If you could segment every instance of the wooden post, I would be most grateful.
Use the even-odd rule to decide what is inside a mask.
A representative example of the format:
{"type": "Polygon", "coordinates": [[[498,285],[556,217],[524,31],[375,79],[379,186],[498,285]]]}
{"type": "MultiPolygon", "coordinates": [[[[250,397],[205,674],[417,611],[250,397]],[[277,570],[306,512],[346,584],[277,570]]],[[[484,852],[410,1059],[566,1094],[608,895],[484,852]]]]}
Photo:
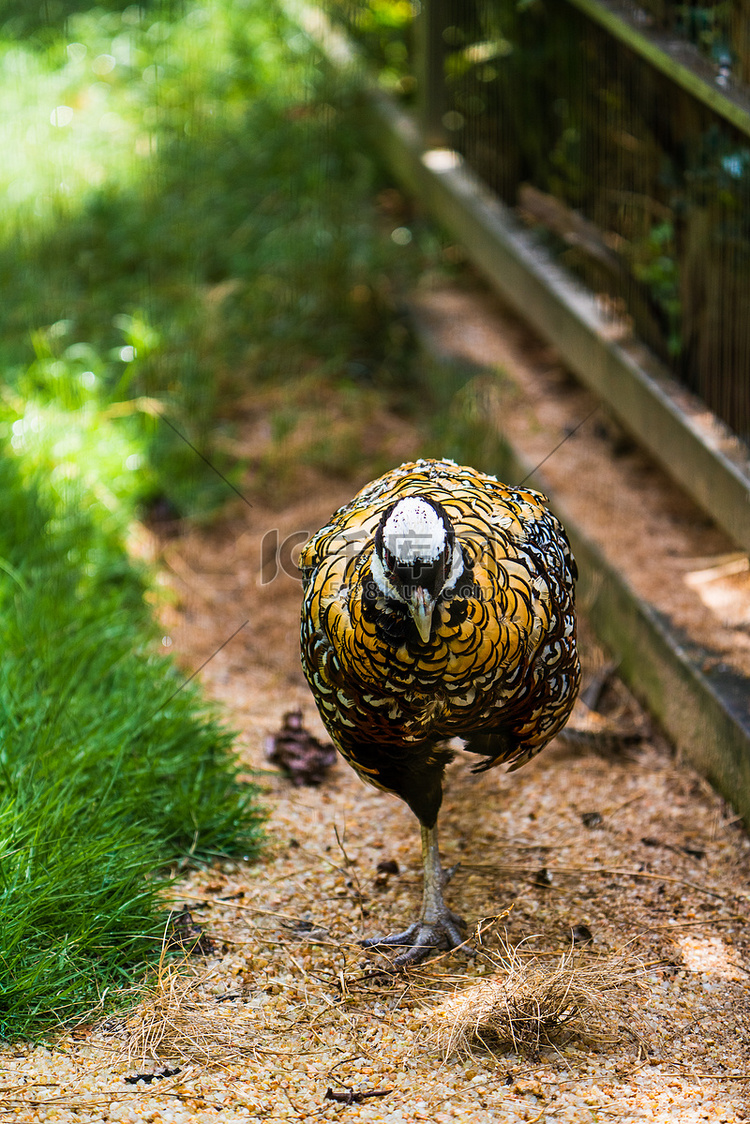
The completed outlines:
{"type": "Polygon", "coordinates": [[[416,68],[419,115],[423,143],[426,148],[443,147],[448,146],[447,135],[443,120],[447,107],[444,66],[445,62],[445,44],[443,33],[448,23],[448,0],[421,0],[421,7],[416,23],[417,64],[416,68]]]}

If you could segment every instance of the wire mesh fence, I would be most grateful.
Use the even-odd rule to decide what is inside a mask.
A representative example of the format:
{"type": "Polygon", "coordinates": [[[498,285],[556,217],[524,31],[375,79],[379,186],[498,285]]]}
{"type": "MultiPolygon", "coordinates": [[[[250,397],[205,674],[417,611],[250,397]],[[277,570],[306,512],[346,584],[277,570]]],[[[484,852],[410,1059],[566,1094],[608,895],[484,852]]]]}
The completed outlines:
{"type": "Polygon", "coordinates": [[[538,234],[558,259],[598,294],[612,314],[625,321],[683,384],[693,391],[745,441],[750,438],[750,135],[741,127],[742,111],[730,119],[712,104],[724,86],[742,99],[741,81],[750,75],[750,0],[694,5],[653,0],[642,3],[568,0],[422,0],[422,35],[412,27],[410,6],[398,0],[341,1],[335,6],[379,66],[382,80],[405,98],[420,96],[432,144],[437,131],[538,234]],[[640,50],[637,33],[628,42],[612,34],[605,22],[613,8],[630,15],[632,25],[664,35],[705,70],[685,87],[640,50]]]}

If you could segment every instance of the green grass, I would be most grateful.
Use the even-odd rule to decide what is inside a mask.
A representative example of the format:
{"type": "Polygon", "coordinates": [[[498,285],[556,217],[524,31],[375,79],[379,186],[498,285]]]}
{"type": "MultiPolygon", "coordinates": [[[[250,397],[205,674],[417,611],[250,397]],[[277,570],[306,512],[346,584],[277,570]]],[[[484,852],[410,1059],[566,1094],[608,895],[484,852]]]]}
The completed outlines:
{"type": "Polygon", "coordinates": [[[228,854],[254,854],[259,844],[259,815],[254,787],[238,782],[230,732],[222,728],[191,686],[180,689],[183,678],[157,648],[155,631],[143,603],[141,581],[117,543],[81,508],[46,503],[43,489],[24,481],[17,461],[7,455],[0,460],[0,641],[3,651],[0,684],[0,1037],[15,1038],[71,1017],[96,1004],[107,989],[127,983],[157,951],[165,919],[157,897],[170,863],[187,854],[196,862],[228,854]]]}

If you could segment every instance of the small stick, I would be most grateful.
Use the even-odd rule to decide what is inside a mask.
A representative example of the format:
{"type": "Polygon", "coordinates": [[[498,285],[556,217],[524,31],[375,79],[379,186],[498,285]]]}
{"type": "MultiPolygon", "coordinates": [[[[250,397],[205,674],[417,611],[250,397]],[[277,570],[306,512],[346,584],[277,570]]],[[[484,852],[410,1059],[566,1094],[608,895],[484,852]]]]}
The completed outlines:
{"type": "Polygon", "coordinates": [[[750,1074],[700,1073],[681,1071],[670,1072],[668,1071],[661,1071],[660,1076],[664,1076],[690,1078],[702,1078],[715,1080],[719,1082],[736,1080],[739,1081],[750,1081],[750,1074]]]}
{"type": "Polygon", "coordinates": [[[213,905],[225,906],[232,909],[248,911],[254,913],[299,923],[304,921],[304,919],[275,911],[267,910],[254,906],[242,904],[235,901],[231,901],[221,898],[204,896],[190,893],[192,894],[187,895],[191,901],[204,902],[213,905]]]}
{"type": "MultiPolygon", "coordinates": [[[[688,887],[706,895],[723,900],[728,896],[709,889],[694,882],[687,880],[661,874],[628,869],[597,867],[549,867],[550,874],[591,874],[616,875],[671,883],[688,887]]],[[[536,874],[536,868],[507,866],[488,866],[464,863],[462,869],[482,874],[493,874],[497,872],[511,874],[536,874]]]]}
{"type": "Polygon", "coordinates": [[[706,918],[701,920],[678,922],[656,925],[645,925],[648,930],[668,931],[690,927],[698,927],[708,925],[712,926],[739,922],[743,922],[747,919],[738,915],[727,918],[706,918]]]}
{"type": "Polygon", "coordinates": [[[344,1104],[362,1103],[366,1098],[383,1097],[393,1093],[392,1089],[356,1092],[350,1087],[341,1092],[335,1092],[328,1086],[324,1099],[333,1101],[344,1104]]]}

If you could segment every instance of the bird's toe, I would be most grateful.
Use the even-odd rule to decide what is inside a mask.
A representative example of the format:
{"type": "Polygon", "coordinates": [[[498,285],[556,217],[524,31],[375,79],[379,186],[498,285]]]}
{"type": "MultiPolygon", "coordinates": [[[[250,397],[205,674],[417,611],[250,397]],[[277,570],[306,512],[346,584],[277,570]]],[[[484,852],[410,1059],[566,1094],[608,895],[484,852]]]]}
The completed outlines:
{"type": "Polygon", "coordinates": [[[402,932],[384,937],[370,939],[360,942],[364,947],[393,946],[405,946],[404,950],[393,960],[393,967],[400,968],[419,963],[434,951],[448,951],[464,944],[465,938],[461,930],[466,928],[464,920],[447,909],[442,916],[434,922],[418,921],[402,932]]]}
{"type": "Polygon", "coordinates": [[[377,937],[365,939],[358,943],[363,947],[392,946],[411,945],[414,939],[417,935],[421,927],[420,923],[416,922],[403,931],[382,937],[377,937]]]}

